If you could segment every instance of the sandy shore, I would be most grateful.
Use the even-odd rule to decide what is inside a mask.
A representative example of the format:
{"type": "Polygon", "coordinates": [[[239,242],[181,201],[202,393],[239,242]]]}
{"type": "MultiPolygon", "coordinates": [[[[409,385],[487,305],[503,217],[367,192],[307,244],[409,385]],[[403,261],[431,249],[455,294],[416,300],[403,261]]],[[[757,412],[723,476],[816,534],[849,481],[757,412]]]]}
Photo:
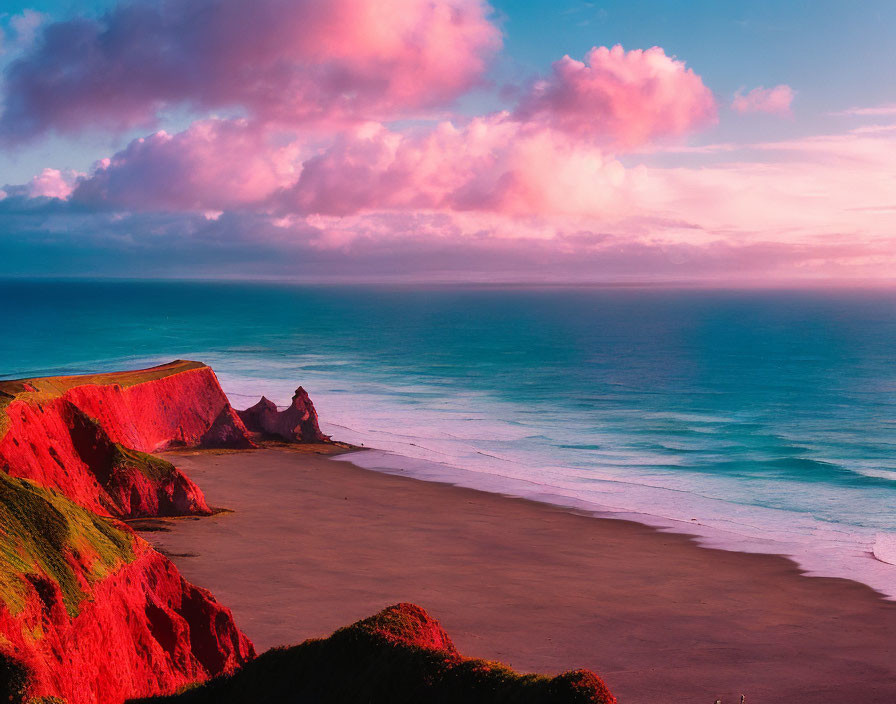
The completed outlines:
{"type": "Polygon", "coordinates": [[[210,504],[234,510],[208,519],[164,521],[170,532],[143,533],[171,556],[188,579],[209,589],[232,609],[238,622],[260,650],[325,634],[398,601],[417,602],[442,621],[463,654],[503,661],[523,671],[554,672],[585,666],[601,674],[623,703],[634,704],[737,702],[743,692],[749,704],[772,703],[893,704],[896,700],[896,603],[885,601],[864,585],[845,580],[802,577],[793,562],[784,558],[704,549],[684,536],[662,533],[640,524],[582,516],[542,504],[370,471],[313,454],[282,450],[168,455],[203,488],[210,504]]]}

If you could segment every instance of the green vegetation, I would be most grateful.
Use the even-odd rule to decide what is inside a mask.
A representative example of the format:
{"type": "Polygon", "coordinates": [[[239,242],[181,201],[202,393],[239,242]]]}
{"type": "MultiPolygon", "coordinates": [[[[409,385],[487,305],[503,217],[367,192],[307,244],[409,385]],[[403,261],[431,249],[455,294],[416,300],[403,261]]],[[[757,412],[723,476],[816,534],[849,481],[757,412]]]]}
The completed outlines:
{"type": "Polygon", "coordinates": [[[12,704],[19,704],[25,700],[28,678],[28,671],[24,665],[5,654],[0,653],[0,693],[3,697],[4,701],[8,701],[12,704]]]}
{"type": "Polygon", "coordinates": [[[73,503],[57,492],[43,488],[27,480],[14,478],[0,471],[0,600],[14,613],[21,613],[31,584],[39,588],[41,580],[49,579],[59,584],[67,612],[72,616],[78,615],[80,602],[87,596],[83,591],[74,570],[67,559],[67,553],[94,560],[86,577],[89,583],[101,579],[122,564],[134,560],[133,535],[113,522],[73,503]]]}
{"type": "Polygon", "coordinates": [[[176,471],[175,466],[168,461],[150,454],[127,448],[119,443],[113,443],[112,469],[116,470],[130,467],[135,468],[149,480],[160,481],[173,475],[176,471]]]}
{"type": "Polygon", "coordinates": [[[12,382],[4,382],[0,384],[0,440],[5,435],[9,422],[6,409],[15,399],[16,397],[9,388],[12,382]]]}
{"type": "Polygon", "coordinates": [[[201,686],[175,695],[139,700],[143,704],[273,704],[283,702],[314,702],[318,704],[420,704],[582,704],[615,704],[616,700],[595,674],[585,671],[574,671],[553,678],[539,675],[522,675],[499,663],[465,658],[457,654],[447,637],[441,647],[431,647],[445,636],[436,623],[427,617],[421,622],[419,606],[399,605],[336,632],[327,639],[313,639],[296,646],[269,650],[231,676],[219,677],[201,686]]]}

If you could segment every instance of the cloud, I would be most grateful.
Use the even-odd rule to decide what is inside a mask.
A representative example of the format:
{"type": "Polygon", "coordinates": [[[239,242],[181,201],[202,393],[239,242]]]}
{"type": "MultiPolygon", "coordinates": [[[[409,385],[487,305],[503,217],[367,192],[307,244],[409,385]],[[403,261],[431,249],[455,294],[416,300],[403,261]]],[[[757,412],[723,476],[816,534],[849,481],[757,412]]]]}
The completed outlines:
{"type": "Polygon", "coordinates": [[[773,88],[756,87],[744,95],[741,90],[735,95],[731,106],[734,111],[741,113],[755,113],[759,112],[787,116],[792,116],[791,106],[794,96],[794,92],[792,88],[784,83],[773,88]]]}
{"type": "Polygon", "coordinates": [[[267,127],[255,121],[202,121],[177,136],[160,133],[133,142],[78,186],[75,199],[137,209],[223,210],[251,205],[284,213],[343,215],[376,210],[436,210],[497,212],[512,215],[539,214],[582,214],[607,217],[626,205],[625,170],[610,150],[634,147],[652,139],[677,135],[715,120],[715,101],[698,76],[658,48],[626,52],[619,47],[593,49],[587,66],[567,58],[555,64],[555,82],[536,84],[514,112],[500,112],[462,122],[449,122],[395,130],[375,121],[343,126],[335,135],[312,145],[306,137],[274,145],[267,127]]]}
{"type": "Polygon", "coordinates": [[[734,153],[707,153],[707,162],[689,167],[633,166],[626,168],[594,146],[588,149],[566,134],[497,114],[459,126],[447,122],[430,131],[397,132],[377,123],[361,126],[324,145],[283,143],[243,122],[208,121],[177,135],[153,136],[128,147],[81,181],[69,201],[34,200],[10,187],[0,210],[11,234],[28,222],[33,241],[47,243],[69,238],[89,250],[122,252],[135,268],[170,257],[186,257],[200,269],[222,275],[298,275],[327,278],[428,277],[428,272],[448,279],[521,278],[552,280],[676,279],[786,281],[829,277],[887,279],[896,265],[896,235],[892,230],[892,193],[896,191],[896,132],[855,132],[749,145],[734,153]],[[241,164],[246,167],[247,189],[240,184],[241,164]],[[215,162],[218,152],[231,155],[229,161],[215,162]]]}
{"type": "Polygon", "coordinates": [[[324,141],[310,141],[263,128],[243,120],[202,120],[174,136],[162,131],[134,141],[110,158],[98,162],[93,172],[78,182],[72,198],[80,203],[116,209],[193,211],[228,210],[250,207],[285,214],[345,215],[372,210],[438,210],[498,212],[513,215],[539,214],[604,214],[617,208],[622,201],[619,188],[625,173],[619,161],[596,146],[544,126],[522,124],[503,112],[457,125],[447,121],[432,127],[396,131],[378,123],[365,123],[324,141]]]}
{"type": "Polygon", "coordinates": [[[460,127],[446,121],[429,131],[398,133],[377,124],[340,136],[332,146],[304,162],[299,180],[277,198],[281,208],[302,213],[341,215],[374,210],[432,210],[497,212],[511,215],[585,213],[601,213],[614,208],[614,190],[625,171],[617,161],[594,146],[584,145],[565,134],[541,126],[520,124],[503,113],[475,119],[460,127]]]}
{"type": "Polygon", "coordinates": [[[109,275],[109,261],[115,261],[114,275],[177,277],[213,276],[315,280],[505,281],[587,282],[592,281],[700,281],[725,285],[808,281],[844,278],[886,279],[896,263],[894,240],[855,242],[845,235],[816,242],[779,242],[766,238],[743,242],[721,236],[697,243],[611,233],[599,230],[555,228],[551,237],[528,237],[530,229],[523,224],[524,239],[488,235],[469,226],[471,214],[387,213],[353,216],[347,219],[302,219],[278,225],[265,216],[247,212],[227,213],[212,221],[198,214],[133,213],[119,214],[78,212],[73,204],[51,201],[27,207],[0,200],[0,212],[8,225],[0,235],[0,275],[65,275],[75,270],[84,275],[109,275]],[[349,240],[338,242],[340,221],[351,233],[349,240]]]}
{"type": "MultiPolygon", "coordinates": [[[[99,19],[81,18],[46,26],[34,47],[8,66],[6,106],[0,124],[7,141],[94,127],[118,130],[152,122],[176,107],[206,114],[182,131],[155,130],[96,163],[88,175],[47,168],[29,182],[0,190],[0,272],[28,273],[38,260],[48,273],[101,273],[115,260],[117,273],[246,276],[582,281],[659,279],[778,280],[832,276],[886,278],[896,267],[896,236],[892,229],[893,194],[896,190],[896,125],[876,125],[844,133],[762,143],[681,147],[679,138],[717,121],[717,102],[699,75],[662,49],[593,48],[581,62],[564,56],[547,75],[523,89],[513,108],[480,117],[447,119],[437,110],[477,83],[500,38],[485,0],[260,0],[252,5],[234,0],[129,0],[99,19]],[[688,155],[669,167],[673,151],[688,155]]],[[[787,85],[738,95],[734,110],[789,113],[793,92],[787,85]]]]}
{"type": "Polygon", "coordinates": [[[881,116],[885,117],[892,116],[896,116],[896,105],[882,105],[870,107],[855,107],[844,110],[831,113],[832,115],[839,116],[877,117],[881,116]]]}
{"type": "Polygon", "coordinates": [[[26,191],[29,198],[44,198],[67,199],[73,191],[77,179],[84,175],[70,170],[62,171],[51,168],[45,168],[41,173],[33,178],[27,186],[26,191]]]}
{"type": "Polygon", "coordinates": [[[73,196],[77,202],[104,207],[139,210],[199,211],[236,209],[249,204],[257,204],[277,189],[293,183],[297,177],[298,145],[275,132],[263,129],[244,120],[209,119],[195,122],[185,131],[172,135],[162,131],[134,140],[123,150],[97,163],[92,174],[78,183],[73,196]]]}
{"type": "Polygon", "coordinates": [[[324,142],[292,141],[243,121],[203,121],[176,135],[161,133],[136,141],[78,181],[70,202],[88,209],[206,213],[252,212],[270,222],[280,235],[301,223],[305,232],[315,231],[314,247],[339,249],[366,237],[394,238],[387,228],[413,220],[434,241],[446,236],[521,242],[544,240],[574,246],[562,233],[600,232],[625,241],[701,246],[718,241],[741,244],[774,241],[807,247],[831,235],[852,242],[892,241],[892,193],[896,192],[896,131],[855,132],[741,146],[741,150],[697,152],[693,166],[624,165],[598,146],[542,125],[522,123],[503,112],[457,125],[446,121],[433,128],[398,131],[374,122],[359,126],[324,142]]]}
{"type": "Polygon", "coordinates": [[[480,81],[488,59],[501,45],[500,31],[490,20],[490,8],[484,0],[257,0],[249,4],[240,0],[131,0],[120,4],[97,20],[82,17],[46,25],[36,47],[6,68],[6,105],[0,120],[0,133],[7,141],[26,140],[51,130],[74,133],[89,127],[118,131],[153,124],[162,110],[182,106],[199,110],[239,108],[258,120],[291,124],[390,118],[449,103],[480,81]]]}
{"type": "Polygon", "coordinates": [[[521,121],[539,123],[581,138],[590,138],[622,148],[636,147],[655,139],[678,136],[715,122],[717,115],[715,99],[700,77],[680,61],[666,55],[662,48],[626,51],[618,45],[611,48],[595,47],[586,55],[584,63],[566,56],[554,63],[552,75],[534,83],[528,93],[521,100],[514,114],[521,121]]]}

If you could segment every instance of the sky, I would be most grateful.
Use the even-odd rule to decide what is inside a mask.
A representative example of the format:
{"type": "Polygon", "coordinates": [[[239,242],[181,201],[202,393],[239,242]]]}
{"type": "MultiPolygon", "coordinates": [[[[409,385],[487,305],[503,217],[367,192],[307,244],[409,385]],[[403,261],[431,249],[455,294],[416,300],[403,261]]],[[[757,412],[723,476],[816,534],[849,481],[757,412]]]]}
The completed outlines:
{"type": "Polygon", "coordinates": [[[896,3],[885,1],[792,0],[788,2],[507,0],[6,0],[0,23],[0,276],[152,277],[361,282],[691,283],[713,285],[892,285],[896,262],[896,64],[896,3]]]}

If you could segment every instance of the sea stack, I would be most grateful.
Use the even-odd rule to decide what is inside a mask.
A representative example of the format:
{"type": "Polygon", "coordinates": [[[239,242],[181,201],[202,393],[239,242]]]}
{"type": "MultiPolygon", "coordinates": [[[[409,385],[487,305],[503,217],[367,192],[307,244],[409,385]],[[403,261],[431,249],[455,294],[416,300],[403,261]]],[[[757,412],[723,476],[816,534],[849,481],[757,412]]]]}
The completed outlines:
{"type": "Polygon", "coordinates": [[[290,406],[283,411],[278,411],[277,406],[264,396],[253,406],[237,413],[241,421],[250,432],[259,434],[263,438],[269,438],[301,443],[328,443],[332,440],[321,432],[316,411],[310,397],[303,387],[299,386],[296,390],[290,406]]]}

